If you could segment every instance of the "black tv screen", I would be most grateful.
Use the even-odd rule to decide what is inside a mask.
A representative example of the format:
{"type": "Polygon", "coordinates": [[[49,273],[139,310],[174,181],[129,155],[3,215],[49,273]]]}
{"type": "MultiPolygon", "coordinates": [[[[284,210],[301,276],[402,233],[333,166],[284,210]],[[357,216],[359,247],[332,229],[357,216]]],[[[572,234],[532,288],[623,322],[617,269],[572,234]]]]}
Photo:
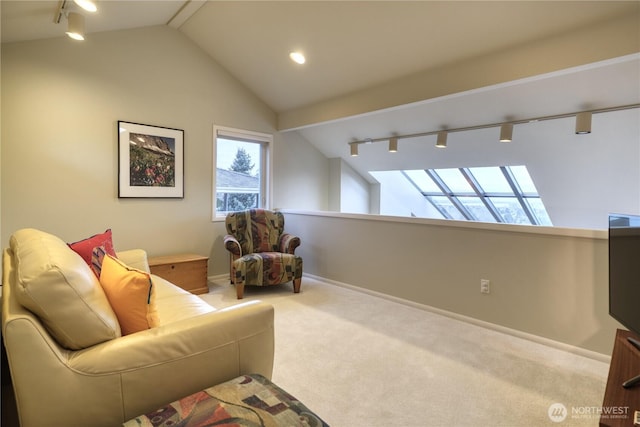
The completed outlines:
{"type": "Polygon", "coordinates": [[[635,333],[640,335],[640,215],[609,214],[609,314],[624,326],[635,333]]]}

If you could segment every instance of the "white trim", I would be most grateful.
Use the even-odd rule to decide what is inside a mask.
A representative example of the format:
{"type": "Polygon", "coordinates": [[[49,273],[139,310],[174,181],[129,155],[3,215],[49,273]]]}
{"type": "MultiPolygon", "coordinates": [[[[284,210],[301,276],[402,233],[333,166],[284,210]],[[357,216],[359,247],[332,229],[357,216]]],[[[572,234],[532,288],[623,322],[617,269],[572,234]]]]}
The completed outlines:
{"type": "Polygon", "coordinates": [[[250,140],[271,143],[273,140],[273,135],[265,133],[246,130],[222,126],[214,125],[214,138],[218,137],[218,136],[243,140],[247,139],[250,140]]]}
{"type": "Polygon", "coordinates": [[[611,357],[607,355],[546,338],[477,319],[427,305],[396,297],[390,295],[340,282],[306,273],[304,273],[304,276],[336,286],[363,293],[415,308],[423,310],[471,324],[530,341],[563,351],[606,363],[610,363],[611,357]]]}
{"type": "Polygon", "coordinates": [[[222,192],[227,193],[233,193],[252,194],[257,194],[260,192],[259,191],[252,189],[248,189],[240,187],[225,187],[220,189],[225,191],[222,192]]]}
{"type": "Polygon", "coordinates": [[[561,236],[604,240],[608,239],[608,230],[604,229],[585,229],[530,225],[495,223],[487,223],[472,221],[464,221],[444,219],[439,219],[368,214],[345,213],[325,211],[308,211],[289,209],[280,209],[280,211],[286,214],[311,216],[341,218],[349,219],[417,224],[423,224],[432,226],[445,227],[478,229],[495,231],[500,232],[514,232],[532,234],[538,234],[556,236],[561,236]]]}
{"type": "Polygon", "coordinates": [[[225,273],[216,275],[209,276],[208,275],[207,280],[211,282],[217,282],[215,281],[225,280],[230,281],[229,275],[228,273],[225,273]]]}

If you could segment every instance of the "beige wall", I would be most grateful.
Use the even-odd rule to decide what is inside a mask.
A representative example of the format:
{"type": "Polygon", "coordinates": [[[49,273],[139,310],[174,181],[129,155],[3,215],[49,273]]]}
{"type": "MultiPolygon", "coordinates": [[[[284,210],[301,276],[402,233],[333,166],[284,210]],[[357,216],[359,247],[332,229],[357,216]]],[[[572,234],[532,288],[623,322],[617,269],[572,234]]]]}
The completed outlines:
{"type": "Polygon", "coordinates": [[[329,193],[329,160],[297,132],[276,133],[277,143],[274,152],[276,166],[273,172],[275,198],[273,208],[288,208],[295,207],[299,209],[318,210],[327,210],[329,193]]]}
{"type": "Polygon", "coordinates": [[[506,225],[469,224],[452,221],[398,218],[370,215],[356,215],[286,211],[286,231],[301,236],[302,244],[297,251],[303,258],[306,273],[418,303],[603,354],[610,354],[616,328],[621,326],[608,315],[608,265],[606,232],[506,225]],[[480,293],[480,279],[490,279],[491,291],[488,295],[480,293]]]}
{"type": "MultiPolygon", "coordinates": [[[[368,213],[379,208],[372,205],[371,199],[375,197],[372,193],[371,185],[356,171],[344,161],[340,158],[331,158],[329,161],[329,202],[327,210],[337,212],[362,213],[368,213]]],[[[302,209],[309,210],[306,208],[302,207],[302,209]]]]}
{"type": "Polygon", "coordinates": [[[56,234],[66,241],[74,241],[109,228],[113,230],[116,249],[142,247],[152,255],[191,252],[210,256],[210,274],[222,274],[226,269],[227,254],[222,245],[223,223],[211,221],[212,189],[212,130],[214,124],[274,134],[274,206],[300,208],[292,194],[304,194],[304,207],[326,209],[326,194],[319,190],[326,181],[326,158],[300,138],[291,139],[275,133],[276,116],[270,109],[178,31],[165,26],[93,34],[82,44],[63,38],[2,45],[2,115],[1,214],[2,246],[6,246],[10,235],[19,228],[34,227],[56,234]],[[118,120],[183,129],[185,138],[185,199],[117,199],[117,124],[118,120]],[[306,165],[311,165],[304,181],[292,179],[303,175],[306,165]],[[299,157],[304,162],[294,164],[299,157]]]}

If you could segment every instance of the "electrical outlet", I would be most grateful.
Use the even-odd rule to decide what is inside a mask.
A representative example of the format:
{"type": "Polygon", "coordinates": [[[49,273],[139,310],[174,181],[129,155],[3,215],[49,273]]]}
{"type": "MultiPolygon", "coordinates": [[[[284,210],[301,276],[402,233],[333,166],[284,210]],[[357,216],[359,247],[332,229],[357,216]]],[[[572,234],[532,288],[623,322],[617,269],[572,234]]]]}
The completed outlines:
{"type": "Polygon", "coordinates": [[[481,285],[480,292],[485,294],[489,294],[490,292],[490,280],[486,279],[481,279],[481,285]]]}

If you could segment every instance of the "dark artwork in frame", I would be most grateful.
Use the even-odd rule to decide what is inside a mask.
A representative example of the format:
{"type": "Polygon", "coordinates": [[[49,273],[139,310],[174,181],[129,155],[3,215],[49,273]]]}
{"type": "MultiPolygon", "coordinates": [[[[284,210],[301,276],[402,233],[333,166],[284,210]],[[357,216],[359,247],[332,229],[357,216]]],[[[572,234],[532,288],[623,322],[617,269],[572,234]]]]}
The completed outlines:
{"type": "Polygon", "coordinates": [[[148,125],[123,121],[118,121],[118,198],[184,198],[184,131],[179,129],[148,125]]]}

